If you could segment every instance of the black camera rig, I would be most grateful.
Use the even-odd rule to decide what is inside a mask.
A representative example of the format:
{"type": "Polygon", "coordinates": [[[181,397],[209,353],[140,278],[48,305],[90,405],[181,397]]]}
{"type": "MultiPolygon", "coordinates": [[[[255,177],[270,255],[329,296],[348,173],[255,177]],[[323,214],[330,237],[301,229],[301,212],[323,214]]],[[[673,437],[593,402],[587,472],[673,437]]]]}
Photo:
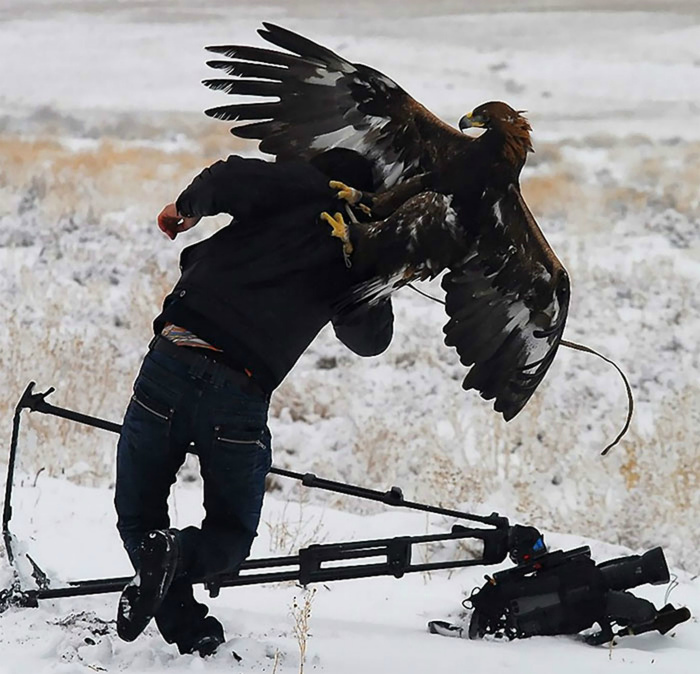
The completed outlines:
{"type": "MultiPolygon", "coordinates": [[[[654,629],[664,633],[690,617],[689,610],[668,605],[659,611],[649,602],[634,596],[625,590],[644,583],[665,583],[670,579],[661,548],[597,565],[590,559],[590,549],[580,548],[567,552],[547,552],[542,535],[535,527],[511,526],[507,518],[494,514],[483,516],[405,500],[401,489],[394,487],[384,492],[320,478],[310,472],[304,474],[272,466],[271,473],[301,481],[303,485],[383,503],[388,506],[407,508],[480,524],[478,528],[455,524],[449,533],[313,545],[300,549],[297,555],[246,560],[238,571],[199,580],[214,597],[224,587],[286,581],[308,583],[391,575],[399,579],[406,573],[501,563],[509,556],[516,567],[487,576],[488,583],[469,597],[473,610],[469,636],[475,639],[490,635],[519,639],[537,634],[574,634],[599,623],[601,631],[587,640],[597,645],[614,638],[613,623],[623,628],[616,634],[635,634],[654,629]],[[439,562],[413,563],[412,546],[467,538],[481,540],[483,545],[482,557],[439,562]]],[[[33,381],[26,388],[15,408],[5,490],[2,531],[8,559],[15,573],[11,587],[0,590],[0,613],[11,606],[37,607],[40,600],[72,596],[121,592],[131,577],[70,581],[57,587],[28,553],[23,554],[31,568],[31,578],[22,577],[10,527],[13,485],[19,435],[21,412],[26,409],[70,420],[119,434],[121,425],[50,404],[45,399],[54,389],[35,394],[33,381]]]]}
{"type": "Polygon", "coordinates": [[[610,641],[616,636],[632,635],[655,630],[663,634],[690,617],[689,609],[683,607],[676,609],[670,603],[658,611],[649,600],[635,596],[627,590],[647,583],[657,585],[669,582],[669,572],[662,549],[658,546],[643,554],[622,557],[597,564],[592,560],[590,548],[586,546],[567,551],[547,552],[543,537],[536,528],[514,525],[509,532],[509,557],[517,566],[486,577],[487,583],[467,600],[473,608],[468,635],[473,639],[490,635],[510,639],[540,635],[577,634],[597,624],[599,629],[584,636],[587,643],[597,645],[610,641]]]}

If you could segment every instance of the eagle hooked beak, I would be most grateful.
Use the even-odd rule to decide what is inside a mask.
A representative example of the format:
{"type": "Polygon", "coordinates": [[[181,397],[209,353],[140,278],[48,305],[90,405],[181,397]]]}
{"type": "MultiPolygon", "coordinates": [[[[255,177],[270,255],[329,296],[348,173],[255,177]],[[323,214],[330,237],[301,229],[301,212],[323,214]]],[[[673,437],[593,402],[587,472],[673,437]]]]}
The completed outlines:
{"type": "Polygon", "coordinates": [[[470,128],[485,128],[485,120],[481,116],[477,115],[473,115],[473,113],[469,112],[460,119],[459,124],[459,129],[463,131],[470,128]]]}

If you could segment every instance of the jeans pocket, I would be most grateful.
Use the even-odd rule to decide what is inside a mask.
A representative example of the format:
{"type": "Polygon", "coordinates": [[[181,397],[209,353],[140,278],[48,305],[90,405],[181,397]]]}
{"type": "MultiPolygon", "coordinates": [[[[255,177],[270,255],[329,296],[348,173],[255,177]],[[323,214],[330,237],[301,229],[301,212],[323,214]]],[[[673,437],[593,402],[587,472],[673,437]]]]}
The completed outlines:
{"type": "Polygon", "coordinates": [[[148,456],[155,460],[155,457],[163,457],[169,451],[172,425],[174,413],[173,409],[167,405],[145,394],[139,387],[135,387],[134,392],[127,408],[122,427],[120,443],[124,440],[133,449],[137,449],[142,458],[148,456]]]}
{"type": "Polygon", "coordinates": [[[138,395],[135,392],[132,396],[131,401],[151,415],[168,423],[170,422],[173,409],[158,404],[147,398],[144,401],[144,397],[142,393],[138,395]]]}
{"type": "Polygon", "coordinates": [[[156,383],[141,374],[134,383],[133,392],[129,408],[130,412],[128,416],[131,431],[140,436],[150,438],[151,443],[169,442],[173,420],[178,403],[179,397],[175,392],[156,383]]]}
{"type": "Polygon", "coordinates": [[[164,395],[159,395],[157,390],[146,383],[142,377],[135,383],[133,394],[131,399],[133,403],[153,417],[169,424],[172,418],[174,411],[174,406],[166,399],[170,396],[164,395]]]}
{"type": "Polygon", "coordinates": [[[255,430],[251,428],[247,429],[239,425],[231,426],[221,425],[214,427],[213,445],[214,455],[218,457],[216,461],[225,474],[237,473],[250,476],[253,480],[260,479],[263,486],[264,478],[271,468],[271,436],[267,427],[259,428],[255,430]]]}
{"type": "Polygon", "coordinates": [[[265,442],[265,428],[257,429],[245,429],[237,425],[233,426],[219,425],[214,427],[214,440],[219,443],[232,449],[236,448],[243,450],[268,449],[268,445],[265,442]]]}

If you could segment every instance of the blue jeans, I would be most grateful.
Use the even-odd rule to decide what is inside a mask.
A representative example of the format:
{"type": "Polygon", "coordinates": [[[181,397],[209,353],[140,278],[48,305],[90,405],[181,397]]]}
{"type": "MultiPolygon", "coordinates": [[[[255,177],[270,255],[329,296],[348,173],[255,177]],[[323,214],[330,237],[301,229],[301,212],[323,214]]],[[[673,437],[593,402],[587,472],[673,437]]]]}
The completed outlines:
{"type": "Polygon", "coordinates": [[[188,364],[164,352],[148,351],[134,385],[134,392],[126,412],[118,445],[115,502],[118,519],[117,526],[127,552],[136,569],[138,562],[138,548],[145,533],[150,530],[168,528],[170,524],[167,501],[171,487],[189,451],[199,456],[205,515],[200,527],[188,526],[179,532],[180,559],[176,578],[155,620],[164,637],[184,648],[187,638],[206,615],[206,607],[194,601],[191,581],[228,571],[235,571],[248,555],[258,527],[263,500],[265,478],[271,466],[271,438],[267,423],[269,398],[260,392],[250,390],[226,376],[227,367],[202,356],[188,364]]]}

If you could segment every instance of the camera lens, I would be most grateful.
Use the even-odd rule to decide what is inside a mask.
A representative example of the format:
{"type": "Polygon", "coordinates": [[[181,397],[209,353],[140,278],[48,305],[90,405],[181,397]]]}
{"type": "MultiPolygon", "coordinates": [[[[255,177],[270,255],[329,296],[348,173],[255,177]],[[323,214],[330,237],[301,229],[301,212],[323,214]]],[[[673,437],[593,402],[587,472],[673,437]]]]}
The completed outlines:
{"type": "Polygon", "coordinates": [[[663,552],[659,546],[646,552],[642,556],[635,555],[607,561],[598,566],[610,590],[626,590],[644,584],[663,584],[669,582],[669,572],[663,552]]]}

